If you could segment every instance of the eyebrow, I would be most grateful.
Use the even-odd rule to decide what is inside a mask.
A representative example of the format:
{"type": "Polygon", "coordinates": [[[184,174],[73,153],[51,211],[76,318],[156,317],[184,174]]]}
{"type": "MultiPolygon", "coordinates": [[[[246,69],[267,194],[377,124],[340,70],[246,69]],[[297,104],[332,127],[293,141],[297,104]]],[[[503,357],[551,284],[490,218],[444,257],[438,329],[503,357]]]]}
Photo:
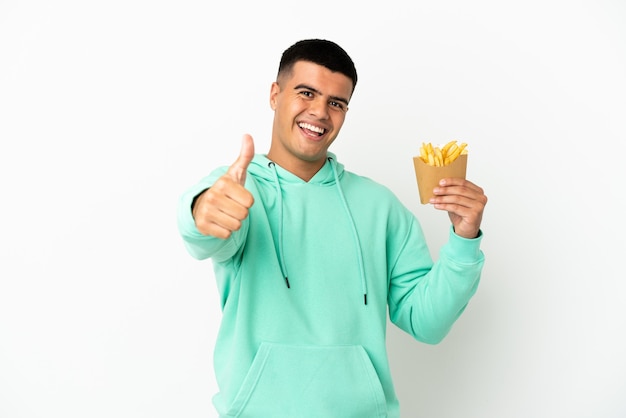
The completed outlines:
{"type": "MultiPolygon", "coordinates": [[[[299,84],[294,87],[294,90],[302,89],[306,89],[314,92],[320,95],[322,95],[322,93],[318,90],[312,87],[305,84],[299,84]]],[[[336,96],[329,96],[332,100],[344,103],[345,105],[349,104],[348,100],[344,98],[336,96]]]]}

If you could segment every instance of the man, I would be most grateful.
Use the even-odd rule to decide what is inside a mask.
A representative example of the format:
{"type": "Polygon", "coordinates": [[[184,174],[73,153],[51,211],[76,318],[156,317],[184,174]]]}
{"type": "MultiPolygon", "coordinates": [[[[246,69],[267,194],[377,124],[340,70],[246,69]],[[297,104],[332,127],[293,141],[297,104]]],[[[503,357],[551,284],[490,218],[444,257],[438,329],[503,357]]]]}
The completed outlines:
{"type": "Polygon", "coordinates": [[[349,55],[335,43],[325,40],[311,39],[297,42],[284,52],[269,97],[274,116],[271,144],[267,154],[255,154],[252,137],[244,136],[240,156],[231,166],[217,169],[181,197],[178,222],[188,252],[198,259],[212,258],[223,314],[215,351],[215,372],[220,392],[212,399],[220,417],[291,418],[335,418],[399,417],[399,404],[392,384],[385,343],[388,308],[390,321],[422,342],[437,344],[448,332],[477,289],[484,259],[479,247],[482,236],[479,226],[487,199],[481,188],[463,179],[446,179],[435,189],[434,208],[447,211],[452,222],[449,240],[441,249],[438,262],[433,262],[417,219],[386,187],[346,170],[328,150],[341,130],[358,77],[349,55]]]}

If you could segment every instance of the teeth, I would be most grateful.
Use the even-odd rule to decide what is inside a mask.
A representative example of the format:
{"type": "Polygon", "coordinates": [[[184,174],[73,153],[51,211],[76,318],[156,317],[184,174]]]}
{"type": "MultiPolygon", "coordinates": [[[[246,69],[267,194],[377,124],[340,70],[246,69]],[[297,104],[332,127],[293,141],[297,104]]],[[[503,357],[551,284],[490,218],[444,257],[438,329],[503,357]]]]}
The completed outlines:
{"type": "Polygon", "coordinates": [[[306,123],[300,123],[299,125],[301,128],[313,131],[319,134],[323,134],[325,130],[323,128],[317,127],[313,125],[306,123]]]}

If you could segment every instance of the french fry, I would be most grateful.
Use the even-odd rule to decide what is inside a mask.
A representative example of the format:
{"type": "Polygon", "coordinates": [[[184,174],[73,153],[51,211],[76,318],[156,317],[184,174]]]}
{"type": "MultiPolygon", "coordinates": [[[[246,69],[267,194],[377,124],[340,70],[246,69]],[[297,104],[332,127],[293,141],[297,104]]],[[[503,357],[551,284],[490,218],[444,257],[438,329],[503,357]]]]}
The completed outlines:
{"type": "Polygon", "coordinates": [[[435,161],[435,165],[438,166],[443,166],[443,162],[444,162],[442,151],[437,147],[434,148],[435,161]]]}
{"type": "Polygon", "coordinates": [[[457,141],[456,140],[452,140],[447,143],[446,143],[442,149],[442,154],[447,155],[448,151],[452,146],[453,145],[455,145],[457,141]]]}
{"type": "Polygon", "coordinates": [[[426,145],[424,143],[420,148],[420,158],[426,163],[428,163],[428,153],[426,149],[426,145]]]}
{"type": "Polygon", "coordinates": [[[433,153],[429,151],[428,154],[428,164],[432,166],[436,165],[435,164],[434,157],[434,153],[433,153]]]}

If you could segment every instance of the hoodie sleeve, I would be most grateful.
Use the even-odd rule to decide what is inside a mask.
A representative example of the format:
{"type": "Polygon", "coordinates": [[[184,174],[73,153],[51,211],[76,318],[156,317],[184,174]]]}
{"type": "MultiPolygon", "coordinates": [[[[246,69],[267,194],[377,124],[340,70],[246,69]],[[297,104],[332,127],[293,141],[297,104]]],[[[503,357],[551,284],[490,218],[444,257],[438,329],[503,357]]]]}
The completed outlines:
{"type": "Polygon", "coordinates": [[[223,261],[233,256],[241,246],[248,229],[248,223],[247,219],[242,223],[242,227],[236,231],[227,239],[222,239],[210,236],[203,235],[197,228],[192,213],[192,205],[194,198],[210,187],[226,170],[224,167],[216,170],[208,176],[182,194],[178,201],[177,218],[178,229],[184,243],[186,249],[191,256],[199,260],[204,259],[211,258],[217,261],[223,261]]]}
{"type": "Polygon", "coordinates": [[[484,256],[480,249],[482,233],[476,239],[466,239],[456,235],[451,226],[448,241],[441,249],[438,260],[433,264],[421,227],[413,216],[408,231],[402,242],[398,244],[398,252],[390,274],[389,308],[391,321],[418,340],[430,344],[437,344],[448,334],[452,326],[462,313],[476,291],[484,262],[484,256]]]}

